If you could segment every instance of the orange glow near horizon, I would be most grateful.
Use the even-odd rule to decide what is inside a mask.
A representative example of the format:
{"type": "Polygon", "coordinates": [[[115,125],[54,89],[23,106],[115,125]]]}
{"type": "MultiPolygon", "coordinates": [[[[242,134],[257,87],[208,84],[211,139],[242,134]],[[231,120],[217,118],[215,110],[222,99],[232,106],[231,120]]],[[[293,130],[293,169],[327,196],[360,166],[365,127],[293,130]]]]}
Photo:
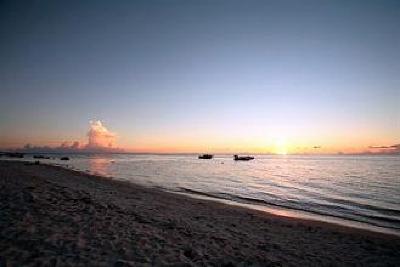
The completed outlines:
{"type": "MultiPolygon", "coordinates": [[[[400,143],[395,138],[387,137],[375,138],[359,135],[358,132],[343,134],[330,135],[324,132],[316,133],[311,131],[310,136],[294,131],[273,131],[269,134],[252,134],[243,130],[233,131],[235,135],[224,136],[224,133],[212,132],[204,133],[195,133],[183,130],[179,131],[168,131],[161,133],[134,135],[128,135],[130,133],[118,134],[118,140],[116,139],[117,135],[104,130],[101,136],[105,135],[106,139],[110,137],[116,141],[113,147],[118,147],[123,149],[127,152],[150,153],[223,153],[232,154],[236,153],[257,154],[277,154],[281,155],[292,154],[333,154],[342,153],[346,154],[359,153],[384,153],[391,150],[385,149],[370,149],[371,146],[389,146],[400,143]]],[[[61,144],[71,145],[73,141],[65,142],[66,137],[60,140],[42,135],[27,142],[25,138],[19,140],[13,137],[2,138],[0,141],[0,148],[20,148],[29,142],[33,146],[39,146],[60,147],[61,144]]],[[[82,138],[78,139],[81,148],[88,144],[88,141],[82,138]]],[[[104,147],[108,143],[104,142],[104,147]]]]}
{"type": "MultiPolygon", "coordinates": [[[[321,145],[316,148],[309,146],[304,146],[284,143],[283,141],[279,140],[274,144],[265,146],[265,145],[258,146],[254,144],[238,145],[240,144],[227,144],[219,146],[218,144],[206,146],[200,144],[180,143],[164,143],[160,142],[156,144],[147,144],[149,143],[122,146],[117,144],[114,146],[121,148],[126,152],[139,153],[203,153],[226,154],[242,153],[251,154],[275,154],[279,155],[302,154],[336,154],[340,153],[347,154],[370,153],[384,153],[390,151],[387,149],[372,149],[365,145],[348,145],[344,146],[336,145],[321,145]]],[[[1,149],[16,149],[24,147],[23,146],[22,142],[14,145],[1,145],[1,149]]],[[[58,145],[52,145],[45,142],[35,143],[34,146],[38,146],[54,148],[59,147],[58,145]]]]}
{"type": "Polygon", "coordinates": [[[278,155],[297,154],[334,154],[341,153],[346,154],[386,152],[386,150],[382,150],[370,149],[369,146],[376,144],[394,144],[389,141],[383,142],[351,142],[347,143],[337,141],[333,142],[321,141],[317,142],[294,140],[283,138],[274,138],[270,140],[261,140],[256,138],[253,140],[249,139],[235,140],[236,139],[215,140],[212,142],[208,139],[192,141],[189,139],[179,139],[175,140],[169,139],[165,140],[159,139],[145,138],[141,140],[137,140],[136,144],[127,144],[125,150],[134,152],[165,153],[229,153],[278,154],[278,155]]]}

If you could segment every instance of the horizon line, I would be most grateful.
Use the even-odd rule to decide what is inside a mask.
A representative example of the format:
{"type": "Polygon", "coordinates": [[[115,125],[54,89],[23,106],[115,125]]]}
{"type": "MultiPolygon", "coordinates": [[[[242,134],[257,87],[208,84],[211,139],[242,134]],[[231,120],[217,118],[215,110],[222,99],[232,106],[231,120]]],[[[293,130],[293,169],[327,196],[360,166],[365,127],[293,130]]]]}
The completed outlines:
{"type": "MultiPolygon", "coordinates": [[[[0,155],[8,153],[38,154],[121,154],[152,155],[200,155],[205,153],[203,152],[144,152],[124,151],[120,152],[104,151],[29,151],[25,152],[16,148],[11,150],[0,150],[0,155]]],[[[334,156],[340,155],[357,156],[364,155],[368,156],[375,155],[382,155],[393,156],[400,155],[400,152],[385,152],[387,153],[379,152],[371,152],[349,153],[344,152],[328,153],[288,153],[284,154],[274,153],[267,153],[259,152],[255,153],[247,152],[221,152],[217,153],[210,153],[216,155],[264,155],[289,156],[297,156],[301,155],[306,156],[334,156]]]]}

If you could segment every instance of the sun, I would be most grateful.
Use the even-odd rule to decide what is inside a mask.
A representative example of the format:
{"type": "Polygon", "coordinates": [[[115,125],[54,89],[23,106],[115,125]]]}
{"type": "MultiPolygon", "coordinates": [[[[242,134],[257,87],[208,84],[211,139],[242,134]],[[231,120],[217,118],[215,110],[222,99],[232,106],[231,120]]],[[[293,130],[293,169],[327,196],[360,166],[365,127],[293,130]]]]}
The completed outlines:
{"type": "Polygon", "coordinates": [[[286,155],[288,152],[286,139],[284,138],[277,138],[275,141],[275,148],[274,150],[276,154],[282,155],[286,155]]]}

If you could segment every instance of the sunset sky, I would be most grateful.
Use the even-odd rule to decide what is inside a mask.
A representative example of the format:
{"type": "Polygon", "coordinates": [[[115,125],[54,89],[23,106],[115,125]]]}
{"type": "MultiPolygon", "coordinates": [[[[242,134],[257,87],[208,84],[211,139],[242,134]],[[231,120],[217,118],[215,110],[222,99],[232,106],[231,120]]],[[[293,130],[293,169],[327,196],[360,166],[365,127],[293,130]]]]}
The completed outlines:
{"type": "Polygon", "coordinates": [[[18,148],[28,143],[38,146],[57,146],[66,141],[88,144],[89,120],[99,121],[106,131],[104,145],[118,147],[134,152],[172,152],[321,153],[384,151],[400,142],[400,1],[131,1],[43,1],[1,1],[0,9],[0,148],[18,148]]]}

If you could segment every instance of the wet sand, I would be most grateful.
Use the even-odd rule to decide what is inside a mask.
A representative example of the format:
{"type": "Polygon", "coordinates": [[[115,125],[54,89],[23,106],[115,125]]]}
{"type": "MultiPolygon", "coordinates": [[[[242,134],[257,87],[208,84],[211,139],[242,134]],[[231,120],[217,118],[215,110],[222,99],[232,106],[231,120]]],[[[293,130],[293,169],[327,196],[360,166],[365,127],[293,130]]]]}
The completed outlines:
{"type": "Polygon", "coordinates": [[[363,266],[400,266],[400,237],[330,224],[278,216],[206,200],[194,199],[184,196],[64,169],[59,167],[42,165],[28,165],[23,162],[0,161],[0,266],[208,266],[363,266]]]}

